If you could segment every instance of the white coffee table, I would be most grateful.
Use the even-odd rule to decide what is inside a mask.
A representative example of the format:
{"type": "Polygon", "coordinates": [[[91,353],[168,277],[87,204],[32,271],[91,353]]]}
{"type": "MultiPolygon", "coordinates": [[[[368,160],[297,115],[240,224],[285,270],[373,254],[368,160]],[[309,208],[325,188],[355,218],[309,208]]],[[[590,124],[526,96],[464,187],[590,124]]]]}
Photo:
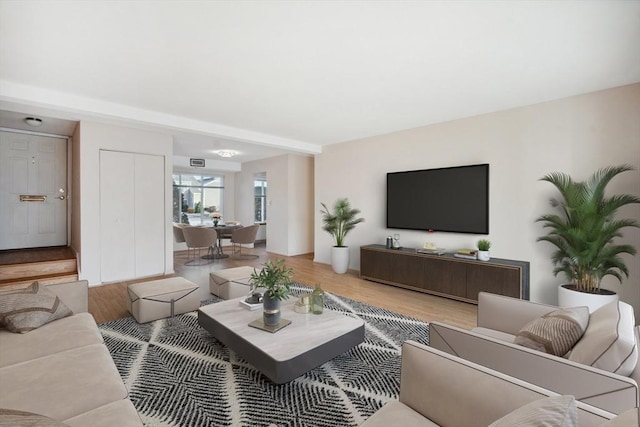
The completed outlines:
{"type": "Polygon", "coordinates": [[[217,339],[246,360],[276,384],[286,383],[345,352],[364,341],[364,324],[362,320],[350,317],[342,313],[326,309],[321,315],[295,313],[294,308],[295,298],[283,301],[281,309],[282,318],[291,320],[291,324],[274,333],[250,327],[249,323],[262,317],[262,310],[250,311],[238,305],[241,297],[201,307],[198,311],[198,323],[217,339]]]}

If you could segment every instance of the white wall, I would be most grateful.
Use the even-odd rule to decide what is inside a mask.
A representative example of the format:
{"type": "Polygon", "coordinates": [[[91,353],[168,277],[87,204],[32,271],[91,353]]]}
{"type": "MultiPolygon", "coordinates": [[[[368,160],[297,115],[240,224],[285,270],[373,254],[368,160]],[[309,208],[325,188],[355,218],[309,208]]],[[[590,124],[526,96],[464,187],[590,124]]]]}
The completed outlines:
{"type": "MultiPolygon", "coordinates": [[[[351,268],[359,269],[359,246],[375,243],[384,243],[385,237],[395,231],[386,229],[385,204],[386,172],[483,163],[490,163],[490,239],[493,244],[490,253],[494,257],[524,260],[531,262],[531,300],[556,303],[556,286],[564,281],[564,277],[554,277],[549,259],[552,249],[550,244],[535,241],[544,232],[540,224],[534,222],[535,218],[549,211],[548,199],[554,194],[552,185],[538,180],[551,171],[569,172],[575,179],[584,179],[599,167],[629,163],[637,169],[617,177],[610,185],[610,191],[640,195],[640,83],[541,104],[328,146],[315,158],[315,208],[319,209],[321,201],[331,205],[337,198],[348,197],[353,207],[360,208],[365,221],[347,236],[346,241],[351,249],[351,268]]],[[[477,240],[484,236],[399,230],[401,246],[417,247],[426,241],[432,241],[445,248],[474,247],[477,240]]],[[[606,279],[602,286],[619,292],[621,298],[635,306],[636,316],[640,320],[640,256],[626,258],[631,277],[621,286],[614,280],[606,279]]],[[[331,237],[321,229],[320,216],[315,217],[315,261],[330,263],[329,249],[332,244],[331,237]]],[[[640,229],[626,229],[622,241],[640,248],[640,229]]],[[[620,211],[623,216],[640,220],[640,206],[635,205],[620,211]]]]}
{"type": "Polygon", "coordinates": [[[71,160],[71,190],[70,195],[71,221],[70,246],[75,253],[79,267],[80,268],[82,264],[82,252],[81,229],[82,220],[81,213],[81,191],[82,185],[79,171],[81,170],[80,161],[80,133],[81,123],[78,123],[71,139],[71,160]]]}
{"type": "Polygon", "coordinates": [[[101,149],[165,156],[165,230],[159,230],[165,234],[165,274],[173,274],[173,236],[171,227],[172,205],[172,140],[171,136],[128,128],[83,121],[79,127],[78,137],[74,137],[74,158],[79,159],[79,171],[74,171],[79,177],[80,186],[79,203],[80,224],[79,228],[80,236],[72,236],[72,242],[80,247],[81,256],[79,278],[88,280],[91,286],[100,283],[100,213],[99,153],[101,149]]]}
{"type": "Polygon", "coordinates": [[[288,156],[289,161],[288,180],[288,192],[289,196],[288,201],[288,255],[295,255],[308,253],[313,250],[313,223],[314,213],[313,204],[314,200],[313,165],[313,158],[302,156],[288,156]]]}
{"type": "Polygon", "coordinates": [[[313,252],[313,158],[299,155],[284,155],[258,161],[243,163],[242,171],[236,174],[236,211],[239,219],[244,224],[251,224],[254,220],[254,174],[266,171],[267,183],[267,205],[266,248],[268,252],[289,256],[313,252]]]}

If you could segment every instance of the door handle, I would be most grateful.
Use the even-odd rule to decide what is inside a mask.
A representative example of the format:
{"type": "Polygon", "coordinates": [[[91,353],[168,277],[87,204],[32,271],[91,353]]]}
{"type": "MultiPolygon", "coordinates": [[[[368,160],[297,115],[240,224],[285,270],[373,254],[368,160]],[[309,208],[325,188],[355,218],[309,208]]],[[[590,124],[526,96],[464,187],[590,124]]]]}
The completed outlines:
{"type": "Polygon", "coordinates": [[[20,201],[23,202],[45,202],[47,197],[46,195],[20,195],[20,201]]]}

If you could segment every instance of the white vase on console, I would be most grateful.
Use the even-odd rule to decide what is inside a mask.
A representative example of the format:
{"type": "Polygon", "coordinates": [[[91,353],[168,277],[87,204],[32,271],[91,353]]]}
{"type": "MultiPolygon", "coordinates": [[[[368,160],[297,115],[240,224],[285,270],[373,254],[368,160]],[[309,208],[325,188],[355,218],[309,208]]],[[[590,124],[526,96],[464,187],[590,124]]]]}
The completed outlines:
{"type": "Polygon", "coordinates": [[[481,239],[477,242],[476,246],[478,250],[477,253],[477,259],[481,261],[489,261],[490,259],[490,253],[489,251],[491,246],[491,242],[489,240],[485,239],[481,239]]]}

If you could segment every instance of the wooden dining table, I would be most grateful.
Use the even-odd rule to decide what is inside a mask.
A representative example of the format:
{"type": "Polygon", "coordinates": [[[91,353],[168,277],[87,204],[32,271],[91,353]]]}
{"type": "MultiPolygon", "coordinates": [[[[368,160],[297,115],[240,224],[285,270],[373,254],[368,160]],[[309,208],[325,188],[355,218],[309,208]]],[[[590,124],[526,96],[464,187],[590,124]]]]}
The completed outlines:
{"type": "Polygon", "coordinates": [[[220,259],[227,258],[230,256],[223,253],[222,242],[222,238],[230,238],[232,231],[244,227],[241,225],[219,225],[210,227],[217,231],[217,245],[210,247],[210,253],[201,257],[204,259],[220,259]]]}

